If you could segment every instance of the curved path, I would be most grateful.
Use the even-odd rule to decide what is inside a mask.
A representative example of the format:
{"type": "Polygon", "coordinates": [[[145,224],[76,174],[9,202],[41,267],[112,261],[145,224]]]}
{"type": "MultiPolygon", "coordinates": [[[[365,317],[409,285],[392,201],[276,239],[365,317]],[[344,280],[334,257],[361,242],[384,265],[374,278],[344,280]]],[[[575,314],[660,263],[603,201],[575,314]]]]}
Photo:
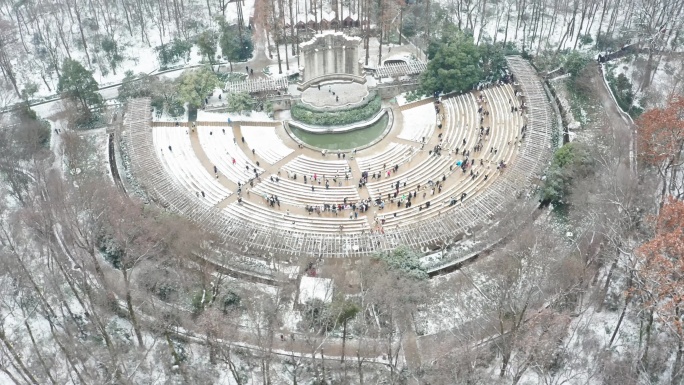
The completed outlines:
{"type": "Polygon", "coordinates": [[[629,138],[630,148],[629,160],[632,172],[636,173],[637,168],[636,149],[636,126],[630,116],[620,108],[610,88],[606,78],[603,64],[597,65],[597,70],[591,80],[593,84],[604,111],[608,118],[606,123],[611,127],[613,134],[629,138]]]}

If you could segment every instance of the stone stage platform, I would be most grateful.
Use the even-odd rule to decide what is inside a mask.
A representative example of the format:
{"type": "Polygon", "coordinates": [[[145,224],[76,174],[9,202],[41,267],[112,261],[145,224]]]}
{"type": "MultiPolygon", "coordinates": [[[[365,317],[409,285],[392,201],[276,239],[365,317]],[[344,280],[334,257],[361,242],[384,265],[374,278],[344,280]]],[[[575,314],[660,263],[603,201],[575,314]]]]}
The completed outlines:
{"type": "Polygon", "coordinates": [[[323,83],[319,86],[313,86],[308,88],[302,92],[301,97],[302,102],[317,107],[331,107],[352,106],[362,101],[369,93],[367,85],[353,82],[338,82],[327,82],[323,83]]]}

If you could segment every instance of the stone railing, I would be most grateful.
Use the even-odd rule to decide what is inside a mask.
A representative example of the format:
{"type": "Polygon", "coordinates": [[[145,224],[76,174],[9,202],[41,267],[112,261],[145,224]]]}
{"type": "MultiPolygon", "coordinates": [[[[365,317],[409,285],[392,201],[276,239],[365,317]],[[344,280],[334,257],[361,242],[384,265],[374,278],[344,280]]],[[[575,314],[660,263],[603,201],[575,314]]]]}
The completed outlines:
{"type": "Polygon", "coordinates": [[[298,84],[297,88],[300,92],[314,85],[319,83],[333,81],[337,80],[344,81],[350,81],[361,84],[365,84],[367,80],[365,77],[342,73],[336,73],[332,74],[328,74],[321,76],[315,78],[305,82],[298,84]]]}

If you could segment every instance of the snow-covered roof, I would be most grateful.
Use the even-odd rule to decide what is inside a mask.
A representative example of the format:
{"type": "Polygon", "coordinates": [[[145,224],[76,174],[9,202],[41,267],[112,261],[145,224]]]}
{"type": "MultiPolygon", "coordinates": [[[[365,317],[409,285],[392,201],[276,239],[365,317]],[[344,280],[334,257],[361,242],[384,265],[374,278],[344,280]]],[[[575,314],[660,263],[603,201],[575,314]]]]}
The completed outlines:
{"type": "Polygon", "coordinates": [[[304,304],[313,299],[318,299],[326,303],[332,302],[333,288],[333,283],[332,279],[306,276],[302,276],[300,284],[299,303],[304,304]]]}

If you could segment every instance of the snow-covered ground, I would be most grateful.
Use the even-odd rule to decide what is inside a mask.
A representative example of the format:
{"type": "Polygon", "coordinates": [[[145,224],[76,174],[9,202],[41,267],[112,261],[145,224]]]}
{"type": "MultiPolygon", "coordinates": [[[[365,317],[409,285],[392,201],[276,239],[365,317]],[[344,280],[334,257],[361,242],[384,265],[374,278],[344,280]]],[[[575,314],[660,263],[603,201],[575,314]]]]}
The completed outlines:
{"type": "Polygon", "coordinates": [[[268,117],[267,113],[262,111],[260,112],[251,112],[249,115],[233,113],[225,113],[207,112],[202,110],[198,110],[197,121],[203,121],[226,122],[230,119],[232,121],[273,121],[273,119],[268,117]]]}
{"type": "Polygon", "coordinates": [[[431,96],[421,96],[417,99],[412,101],[411,102],[407,101],[407,94],[409,94],[405,92],[398,95],[397,94],[396,101],[399,106],[407,105],[406,104],[417,101],[426,99],[430,97],[431,96]]]}
{"type": "MultiPolygon", "coordinates": [[[[63,59],[68,57],[80,61],[88,69],[93,71],[94,78],[102,86],[119,83],[127,70],[151,74],[157,72],[161,66],[155,49],[163,43],[168,43],[175,38],[185,38],[178,35],[174,25],[163,25],[155,18],[148,19],[147,30],[141,32],[139,27],[128,32],[121,6],[108,5],[111,18],[120,13],[122,24],[111,25],[107,30],[83,28],[83,35],[88,45],[89,63],[82,46],[78,23],[74,17],[65,17],[61,12],[47,13],[41,22],[58,26],[60,30],[72,31],[72,40],[58,40],[47,43],[39,38],[45,36],[44,26],[29,22],[22,25],[22,35],[15,28],[16,40],[12,49],[18,52],[11,61],[21,90],[28,82],[37,85],[39,89],[34,96],[35,99],[54,95],[58,79],[56,71],[51,70],[43,61],[53,60],[60,65],[63,59]],[[113,70],[109,64],[101,45],[106,38],[116,42],[118,53],[123,59],[113,70]],[[45,52],[40,58],[38,54],[48,44],[51,48],[46,48],[54,58],[45,52]],[[38,36],[32,41],[25,36],[38,36]]],[[[192,17],[201,25],[198,31],[209,30],[218,31],[219,27],[214,18],[208,15],[205,2],[191,1],[184,5],[193,11],[192,17]]],[[[193,45],[188,59],[169,64],[170,67],[200,64],[202,58],[197,47],[193,45]]],[[[237,23],[237,14],[234,3],[229,3],[223,18],[230,24],[237,23]]],[[[253,14],[255,0],[244,0],[242,7],[245,24],[253,14]]],[[[92,10],[84,6],[82,17],[89,17],[92,10]]],[[[16,24],[15,17],[11,19],[16,24]]],[[[217,54],[221,55],[219,47],[217,54]]]]}

